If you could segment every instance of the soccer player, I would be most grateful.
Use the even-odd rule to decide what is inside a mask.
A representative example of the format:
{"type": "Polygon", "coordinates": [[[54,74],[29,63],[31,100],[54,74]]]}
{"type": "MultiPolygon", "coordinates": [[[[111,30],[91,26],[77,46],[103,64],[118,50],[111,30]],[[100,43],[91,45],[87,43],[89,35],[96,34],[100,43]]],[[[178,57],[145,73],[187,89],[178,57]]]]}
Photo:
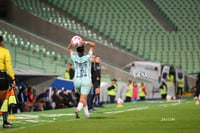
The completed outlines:
{"type": "Polygon", "coordinates": [[[91,80],[91,60],[94,50],[95,44],[94,42],[86,41],[81,41],[79,45],[76,49],[77,52],[74,52],[72,48],[72,44],[71,43],[68,45],[68,49],[71,55],[71,58],[74,64],[75,73],[74,80],[74,85],[77,91],[80,92],[80,99],[77,107],[75,110],[76,118],[80,118],[79,113],[81,110],[83,108],[86,118],[88,118],[90,117],[88,109],[87,101],[87,97],[91,88],[92,83],[91,80]],[[83,45],[87,45],[91,47],[90,48],[88,52],[89,53],[85,55],[85,46],[83,45]]]}

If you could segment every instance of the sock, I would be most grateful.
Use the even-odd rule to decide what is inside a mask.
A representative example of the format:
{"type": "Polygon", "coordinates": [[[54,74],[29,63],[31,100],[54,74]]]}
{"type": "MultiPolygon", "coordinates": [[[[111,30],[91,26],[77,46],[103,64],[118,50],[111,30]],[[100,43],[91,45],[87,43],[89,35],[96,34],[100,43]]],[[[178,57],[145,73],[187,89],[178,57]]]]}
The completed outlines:
{"type": "Polygon", "coordinates": [[[85,115],[89,116],[88,106],[84,106],[86,107],[83,107],[85,114],[85,115]]]}
{"type": "Polygon", "coordinates": [[[78,103],[77,110],[80,111],[83,107],[83,103],[78,103]]]}
{"type": "Polygon", "coordinates": [[[7,122],[8,112],[3,112],[3,122],[7,122]]]}

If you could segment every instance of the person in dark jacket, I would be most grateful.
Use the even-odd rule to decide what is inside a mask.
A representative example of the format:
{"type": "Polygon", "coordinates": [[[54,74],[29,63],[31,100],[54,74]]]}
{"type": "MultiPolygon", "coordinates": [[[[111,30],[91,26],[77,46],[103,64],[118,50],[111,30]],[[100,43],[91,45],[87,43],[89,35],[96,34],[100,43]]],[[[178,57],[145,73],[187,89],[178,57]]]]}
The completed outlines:
{"type": "Polygon", "coordinates": [[[199,97],[200,99],[200,73],[198,73],[196,83],[195,89],[196,87],[195,95],[194,96],[195,98],[200,100],[199,97]]]}

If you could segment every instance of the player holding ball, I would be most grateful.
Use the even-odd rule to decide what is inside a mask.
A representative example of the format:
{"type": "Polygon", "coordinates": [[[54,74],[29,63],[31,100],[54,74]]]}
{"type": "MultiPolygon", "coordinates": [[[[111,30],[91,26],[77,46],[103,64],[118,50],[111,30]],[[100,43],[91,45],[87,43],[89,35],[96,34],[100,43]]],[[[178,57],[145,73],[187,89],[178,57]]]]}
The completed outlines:
{"type": "Polygon", "coordinates": [[[76,89],[80,94],[80,99],[77,107],[75,110],[75,112],[76,118],[80,118],[79,113],[83,107],[86,119],[87,118],[91,117],[90,116],[88,109],[87,101],[87,97],[91,88],[92,83],[91,80],[91,59],[94,51],[95,43],[90,41],[83,41],[81,37],[77,36],[74,36],[71,41],[72,42],[68,45],[68,49],[70,53],[72,61],[73,61],[74,65],[75,72],[74,81],[74,85],[76,89]],[[87,45],[90,47],[88,52],[87,54],[83,54],[85,53],[85,45],[87,45]],[[77,52],[73,51],[72,47],[76,47],[76,51],[77,52]]]}

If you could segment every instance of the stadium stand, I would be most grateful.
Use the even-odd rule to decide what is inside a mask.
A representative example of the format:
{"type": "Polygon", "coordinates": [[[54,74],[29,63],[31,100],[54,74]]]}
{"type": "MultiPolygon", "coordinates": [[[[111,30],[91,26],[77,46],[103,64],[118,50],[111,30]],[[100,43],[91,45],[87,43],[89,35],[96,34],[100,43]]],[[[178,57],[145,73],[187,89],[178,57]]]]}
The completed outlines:
{"type": "Polygon", "coordinates": [[[97,36],[95,32],[94,34],[91,30],[88,30],[84,27],[77,23],[75,21],[68,18],[67,18],[61,14],[57,11],[56,10],[56,9],[49,6],[45,4],[40,2],[41,1],[30,0],[32,1],[20,0],[15,0],[14,3],[22,9],[32,13],[45,19],[52,23],[58,24],[59,25],[63,27],[71,30],[75,32],[94,39],[95,40],[102,42],[104,44],[112,47],[113,45],[114,44],[107,42],[109,41],[103,40],[102,39],[102,38],[97,36]]]}
{"type": "Polygon", "coordinates": [[[88,1],[83,1],[53,0],[47,0],[47,1],[69,13],[96,29],[100,32],[119,42],[122,46],[131,51],[137,51],[140,56],[148,60],[154,61],[158,61],[163,63],[172,64],[176,66],[182,66],[186,73],[191,73],[199,71],[199,31],[198,25],[199,19],[197,12],[199,12],[199,1],[197,0],[191,2],[178,0],[176,1],[171,0],[166,2],[161,0],[153,0],[153,3],[157,5],[158,8],[164,12],[166,16],[170,21],[176,25],[178,31],[172,32],[166,32],[152,16],[144,7],[139,0],[133,1],[106,1],[102,2],[90,0],[88,1]],[[89,8],[84,8],[87,6],[89,8]]]}
{"type": "MultiPolygon", "coordinates": [[[[176,66],[182,66],[186,74],[187,73],[194,73],[199,71],[200,62],[199,47],[199,34],[200,30],[198,25],[199,21],[199,7],[198,9],[199,2],[198,0],[190,1],[185,0],[181,1],[179,0],[164,2],[161,0],[155,0],[151,1],[177,28],[175,32],[167,32],[150,13],[141,2],[140,0],[129,0],[125,1],[117,0],[104,1],[90,0],[79,0],[75,1],[65,0],[45,0],[49,3],[69,14],[70,14],[89,26],[119,43],[123,48],[131,53],[135,53],[147,60],[161,62],[167,64],[172,64],[176,66]]],[[[57,9],[46,4],[42,1],[36,1],[32,0],[28,1],[22,0],[14,0],[14,3],[22,9],[46,19],[50,22],[58,24],[73,31],[102,42],[103,44],[107,44],[112,47],[115,44],[110,44],[105,40],[83,27],[72,20],[64,17],[55,10],[57,9]]]]}
{"type": "Polygon", "coordinates": [[[199,47],[200,41],[199,37],[200,29],[199,25],[200,19],[200,15],[197,13],[200,11],[199,7],[200,3],[198,0],[191,1],[183,0],[177,0],[175,1],[171,0],[167,1],[157,0],[153,0],[154,4],[161,10],[165,13],[166,16],[170,21],[176,25],[177,29],[177,33],[172,34],[168,35],[169,37],[170,38],[166,41],[168,42],[173,46],[172,53],[170,54],[175,65],[182,65],[186,70],[186,72],[190,73],[194,73],[199,71],[200,63],[199,47]]]}
{"type": "MultiPolygon", "coordinates": [[[[176,67],[181,66],[184,70],[185,74],[195,73],[199,72],[200,60],[199,48],[200,46],[200,33],[199,22],[200,17],[198,13],[200,9],[198,8],[200,4],[199,0],[190,1],[184,0],[171,0],[167,1],[157,0],[111,0],[107,1],[89,0],[78,0],[74,1],[66,0],[10,0],[14,3],[18,10],[12,10],[15,11],[21,11],[27,16],[35,17],[34,21],[30,24],[27,21],[27,25],[33,25],[30,29],[26,27],[26,24],[22,23],[16,23],[29,30],[35,32],[32,28],[38,29],[33,23],[37,24],[42,23],[41,25],[48,27],[50,24],[54,30],[58,28],[68,30],[64,30],[57,35],[63,34],[68,36],[67,41],[69,41],[70,35],[79,34],[85,38],[97,41],[97,42],[121,51],[139,56],[147,60],[155,62],[160,62],[166,64],[171,64],[176,67]],[[157,11],[162,13],[175,28],[175,29],[169,32],[163,26],[157,19],[156,17],[151,14],[149,10],[142,1],[147,1],[154,5],[155,5],[157,11]],[[41,21],[35,21],[36,19],[41,21]],[[71,31],[71,34],[67,34],[71,31]]],[[[7,40],[11,42],[7,47],[11,50],[14,57],[15,68],[31,69],[33,68],[47,72],[54,73],[63,73],[63,66],[63,62],[54,62],[55,58],[62,61],[62,56],[60,53],[56,58],[57,52],[26,39],[19,36],[13,35],[13,33],[9,33],[7,40]],[[35,62],[34,64],[30,64],[29,62],[35,62]],[[19,60],[17,60],[22,58],[23,62],[19,60]]],[[[110,72],[106,67],[102,67],[107,69],[106,72],[115,77],[115,71],[110,72]]],[[[11,12],[10,20],[15,19],[17,15],[11,12]]],[[[108,49],[105,53],[109,51],[111,56],[106,56],[112,58],[114,52],[110,52],[108,49]]],[[[43,32],[51,32],[51,30],[44,29],[43,32]]],[[[61,43],[65,43],[62,38],[59,38],[61,43]]],[[[126,59],[120,56],[118,59],[126,59]]],[[[18,17],[24,21],[22,16],[18,17]]],[[[106,81],[110,80],[109,75],[108,77],[106,81]]],[[[47,36],[53,40],[54,38],[47,36]]],[[[36,32],[36,33],[41,34],[41,32],[36,32]]]]}
{"type": "Polygon", "coordinates": [[[49,73],[54,73],[59,75],[62,77],[66,67],[67,58],[63,56],[62,55],[62,54],[53,50],[37,44],[33,42],[31,42],[25,38],[23,38],[13,33],[6,30],[2,27],[0,27],[0,31],[1,35],[3,35],[5,43],[6,44],[5,47],[9,49],[11,53],[12,58],[13,67],[17,69],[18,68],[26,70],[30,69],[35,70],[42,72],[49,73]]]}

